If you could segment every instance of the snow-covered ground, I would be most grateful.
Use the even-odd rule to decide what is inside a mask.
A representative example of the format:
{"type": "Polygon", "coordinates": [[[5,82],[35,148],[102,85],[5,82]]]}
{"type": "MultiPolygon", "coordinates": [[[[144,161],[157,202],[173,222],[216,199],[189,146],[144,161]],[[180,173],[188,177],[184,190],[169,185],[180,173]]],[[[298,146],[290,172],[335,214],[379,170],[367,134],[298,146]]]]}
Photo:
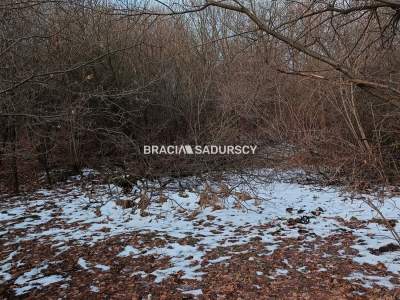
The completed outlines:
{"type": "MultiPolygon", "coordinates": [[[[148,208],[123,208],[117,204],[120,199],[132,200],[132,195],[122,195],[120,189],[112,185],[85,186],[76,178],[54,190],[39,190],[32,194],[21,197],[8,198],[0,204],[0,241],[3,246],[0,258],[0,280],[13,283],[15,294],[21,294],[56,283],[69,284],[70,278],[67,274],[51,274],[45,272],[51,261],[38,261],[30,270],[21,274],[17,271],[26,263],[21,258],[20,244],[24,242],[49,243],[59,256],[76,246],[93,246],[112,237],[152,234],[152,239],[161,241],[158,246],[149,245],[139,240],[135,245],[121,243],[121,248],[116,258],[151,256],[170,260],[167,266],[156,269],[149,274],[143,271],[134,273],[144,278],[153,274],[155,283],[159,283],[179,272],[183,273],[182,278],[201,281],[205,273],[204,266],[230,262],[231,255],[225,255],[212,259],[205,259],[208,254],[220,247],[229,247],[248,244],[256,239],[265,246],[262,255],[271,255],[287,240],[295,240],[304,237],[304,241],[311,243],[315,240],[327,238],[339,232],[351,232],[355,242],[350,247],[357,252],[349,258],[356,264],[384,265],[385,275],[373,275],[355,271],[344,278],[366,287],[377,285],[390,289],[399,288],[400,266],[400,251],[388,251],[375,256],[372,250],[395,242],[389,230],[379,222],[373,220],[381,218],[366,202],[367,198],[375,203],[386,218],[400,220],[400,198],[381,199],[377,200],[370,196],[352,197],[338,189],[288,183],[278,180],[269,183],[248,179],[243,183],[234,175],[222,184],[214,182],[192,189],[183,190],[165,189],[162,196],[153,192],[148,208]],[[210,203],[201,202],[201,195],[206,195],[210,203]],[[187,243],[179,243],[183,239],[192,239],[187,243]]],[[[77,261],[77,267],[89,271],[98,270],[108,272],[112,266],[102,264],[79,257],[77,261]]],[[[267,274],[257,270],[257,276],[262,277],[288,276],[289,265],[287,269],[278,268],[267,274]]],[[[200,288],[183,292],[199,296],[203,292],[200,288]]],[[[297,272],[307,272],[307,267],[299,267],[297,272]]],[[[91,291],[95,293],[100,290],[93,284],[91,291]]],[[[400,226],[397,221],[394,228],[400,232],[400,226]]],[[[321,268],[321,273],[327,269],[321,268]]]]}

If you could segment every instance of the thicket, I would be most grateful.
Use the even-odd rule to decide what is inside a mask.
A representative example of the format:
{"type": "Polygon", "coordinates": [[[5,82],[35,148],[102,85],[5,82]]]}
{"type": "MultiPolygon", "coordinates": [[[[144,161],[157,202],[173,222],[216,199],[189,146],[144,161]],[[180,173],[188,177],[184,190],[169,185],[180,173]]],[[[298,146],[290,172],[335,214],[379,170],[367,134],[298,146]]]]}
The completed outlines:
{"type": "Polygon", "coordinates": [[[49,185],[58,179],[51,172],[62,169],[77,172],[84,166],[99,168],[120,168],[137,176],[186,175],[218,169],[268,165],[271,156],[281,158],[280,163],[291,166],[311,167],[329,178],[342,178],[362,186],[370,183],[394,183],[399,181],[400,152],[400,59],[398,28],[400,4],[395,1],[210,1],[180,4],[175,7],[154,3],[135,2],[123,4],[80,0],[58,1],[6,0],[0,6],[0,189],[18,191],[45,174],[49,185]],[[259,155],[252,157],[221,157],[143,156],[141,150],[144,144],[259,144],[259,155]]]}

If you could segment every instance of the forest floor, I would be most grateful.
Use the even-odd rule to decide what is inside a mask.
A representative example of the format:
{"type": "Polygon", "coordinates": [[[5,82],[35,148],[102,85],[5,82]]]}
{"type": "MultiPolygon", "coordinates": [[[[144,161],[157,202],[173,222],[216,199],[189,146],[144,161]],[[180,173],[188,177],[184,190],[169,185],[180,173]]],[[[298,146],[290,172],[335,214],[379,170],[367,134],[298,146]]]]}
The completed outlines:
{"type": "MultiPolygon", "coordinates": [[[[390,232],[391,228],[399,231],[400,197],[376,197],[371,194],[352,194],[338,188],[304,184],[286,180],[281,176],[276,176],[271,180],[259,180],[259,176],[245,175],[241,176],[231,175],[223,179],[205,181],[195,185],[188,179],[166,185],[155,183],[150,187],[144,184],[125,194],[116,186],[102,183],[86,169],[83,174],[47,190],[42,189],[19,196],[3,195],[0,204],[0,298],[13,299],[23,298],[34,299],[231,299],[398,299],[400,295],[400,250],[390,232]],[[387,219],[386,224],[368,204],[372,200],[387,219]]],[[[264,178],[270,178],[266,169],[264,178]]]]}

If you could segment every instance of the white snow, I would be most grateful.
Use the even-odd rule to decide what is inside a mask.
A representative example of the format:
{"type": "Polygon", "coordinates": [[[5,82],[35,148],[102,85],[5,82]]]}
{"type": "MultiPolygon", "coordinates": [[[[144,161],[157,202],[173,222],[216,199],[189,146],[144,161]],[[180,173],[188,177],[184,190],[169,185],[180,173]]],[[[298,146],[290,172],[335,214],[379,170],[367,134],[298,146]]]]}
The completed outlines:
{"type": "Polygon", "coordinates": [[[86,260],[82,258],[79,258],[78,261],[78,265],[82,268],[86,270],[90,269],[89,268],[88,264],[86,260]]]}
{"type": "Polygon", "coordinates": [[[110,269],[110,267],[102,264],[94,264],[94,265],[91,263],[82,258],[79,258],[77,263],[81,268],[85,270],[89,270],[93,267],[99,269],[103,271],[109,271],[110,269]]]}
{"type": "Polygon", "coordinates": [[[160,282],[169,276],[180,271],[184,271],[184,276],[181,277],[184,279],[200,279],[203,272],[196,271],[201,268],[200,263],[203,254],[204,253],[196,249],[196,247],[188,245],[181,245],[177,243],[172,243],[167,246],[169,247],[161,248],[154,248],[146,252],[146,255],[155,255],[161,257],[170,257],[171,267],[164,269],[159,269],[151,273],[156,276],[155,283],[160,282]],[[196,261],[198,262],[196,265],[196,261]]]}
{"type": "Polygon", "coordinates": [[[93,285],[90,286],[90,291],[94,293],[97,293],[101,290],[99,288],[93,285]]]}
{"type": "Polygon", "coordinates": [[[4,260],[0,261],[0,278],[1,278],[5,281],[9,280],[13,277],[6,271],[9,271],[11,269],[12,263],[11,264],[12,259],[17,253],[17,251],[14,251],[10,253],[4,260]]]}
{"type": "Polygon", "coordinates": [[[192,290],[184,291],[183,294],[189,294],[195,296],[199,296],[203,294],[202,291],[202,289],[196,289],[192,290]]]}
{"type": "Polygon", "coordinates": [[[96,264],[94,267],[103,271],[105,271],[105,272],[110,270],[110,267],[102,264],[96,264]]]}
{"type": "Polygon", "coordinates": [[[125,246],[124,250],[117,255],[117,256],[122,257],[126,257],[132,255],[136,255],[140,253],[140,250],[139,250],[135,248],[130,245],[126,246],[125,246]]]}
{"type": "Polygon", "coordinates": [[[32,269],[31,271],[26,272],[15,280],[15,284],[20,285],[22,285],[26,283],[24,282],[29,282],[32,278],[36,277],[41,274],[42,271],[48,268],[48,264],[44,264],[40,266],[32,269]]]}
{"type": "Polygon", "coordinates": [[[24,207],[16,207],[0,211],[0,221],[6,221],[15,219],[24,214],[26,210],[24,207]]]}
{"type": "Polygon", "coordinates": [[[48,264],[43,262],[40,266],[36,267],[20,276],[16,279],[14,284],[21,286],[15,289],[16,295],[21,295],[33,289],[38,288],[66,280],[63,276],[55,274],[47,276],[45,276],[41,273],[48,268],[48,264]]]}
{"type": "Polygon", "coordinates": [[[208,261],[210,264],[214,264],[222,262],[230,259],[232,257],[230,256],[221,256],[215,259],[208,260],[208,261]]]}
{"type": "Polygon", "coordinates": [[[348,276],[344,278],[352,281],[353,282],[355,280],[359,280],[363,283],[361,285],[367,288],[372,288],[374,284],[386,287],[390,289],[394,288],[396,286],[390,282],[390,278],[386,277],[370,275],[366,275],[362,273],[358,272],[353,272],[348,276]]]}
{"type": "MultiPolygon", "coordinates": [[[[215,210],[211,207],[200,209],[198,202],[198,191],[185,191],[186,197],[181,197],[177,191],[165,191],[170,200],[162,204],[155,201],[147,208],[148,216],[141,216],[140,210],[124,209],[116,204],[120,189],[112,185],[100,185],[96,186],[95,201],[77,184],[72,183],[68,186],[51,191],[39,190],[32,197],[40,200],[13,199],[8,203],[0,203],[1,236],[18,231],[16,239],[6,241],[5,245],[11,246],[29,240],[52,242],[55,248],[61,252],[68,251],[69,243],[90,246],[101,240],[124,234],[153,232],[160,239],[166,241],[163,246],[152,248],[139,248],[128,245],[117,255],[120,257],[153,255],[158,258],[168,257],[170,265],[163,269],[157,269],[152,274],[156,276],[155,282],[160,282],[178,271],[184,272],[183,278],[200,280],[202,276],[201,263],[206,253],[216,248],[244,244],[257,237],[265,246],[265,254],[272,254],[279,246],[280,242],[272,233],[279,227],[263,228],[261,233],[258,226],[265,224],[278,224],[286,238],[296,238],[300,235],[297,229],[287,225],[287,219],[309,214],[319,208],[323,208],[323,214],[311,219],[309,224],[303,224],[304,228],[320,237],[326,237],[336,232],[340,228],[351,230],[355,236],[365,242],[352,246],[360,253],[352,259],[358,263],[378,264],[382,263],[396,276],[400,275],[399,251],[384,253],[378,256],[371,254],[367,248],[376,248],[393,242],[390,232],[382,226],[375,223],[368,223],[366,228],[350,229],[338,221],[337,217],[349,220],[353,217],[367,222],[378,215],[366,204],[365,199],[373,199],[387,218],[400,219],[400,198],[385,199],[382,203],[369,196],[363,195],[355,198],[334,188],[324,188],[283,182],[278,180],[268,183],[256,182],[248,178],[252,186],[238,184],[234,191],[256,194],[259,199],[245,201],[240,208],[236,207],[237,201],[234,195],[221,199],[225,209],[215,210]],[[175,240],[187,237],[195,238],[197,242],[192,245],[182,245],[175,240]],[[293,213],[288,212],[286,208],[293,208],[293,213]],[[297,212],[301,209],[305,210],[302,215],[297,212]],[[189,217],[195,212],[196,217],[189,217]]],[[[60,275],[51,275],[46,282],[32,280],[27,284],[25,277],[35,276],[29,272],[16,279],[15,283],[22,286],[18,291],[22,294],[25,286],[31,290],[33,283],[43,285],[63,280],[60,275]]],[[[13,263],[13,256],[19,252],[14,250],[6,259],[0,261],[0,278],[7,280],[11,279],[9,271],[13,263]]],[[[229,262],[230,256],[224,256],[208,261],[212,263],[229,262]]],[[[91,267],[83,258],[79,258],[78,265],[86,270],[91,267]]],[[[233,176],[226,181],[232,186],[236,186],[237,177],[233,176]]],[[[107,272],[111,267],[98,264],[93,266],[107,272]]],[[[287,275],[288,270],[276,269],[276,275],[287,275]]],[[[396,224],[396,230],[400,232],[400,225],[396,224]]],[[[89,176],[90,172],[85,171],[83,176],[89,176]]],[[[40,273],[42,268],[31,270],[40,273]]],[[[307,241],[314,240],[309,235],[307,241]]],[[[250,256],[249,260],[257,259],[250,256]]]]}
{"type": "Polygon", "coordinates": [[[279,276],[284,276],[288,274],[288,270],[284,269],[276,269],[275,272],[276,275],[279,276]]]}

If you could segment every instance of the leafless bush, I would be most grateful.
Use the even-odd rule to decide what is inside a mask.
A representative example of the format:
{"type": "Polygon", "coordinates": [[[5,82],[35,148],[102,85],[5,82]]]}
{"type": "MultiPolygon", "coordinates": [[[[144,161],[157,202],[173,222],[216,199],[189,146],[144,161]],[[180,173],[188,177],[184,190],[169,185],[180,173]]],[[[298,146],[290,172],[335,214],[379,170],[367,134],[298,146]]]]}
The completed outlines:
{"type": "Polygon", "coordinates": [[[145,176],[170,173],[183,174],[255,163],[249,159],[230,159],[218,157],[187,158],[177,157],[144,157],[140,151],[143,144],[226,144],[257,143],[260,147],[273,144],[292,144],[298,152],[289,162],[315,168],[331,177],[347,177],[350,182],[395,182],[399,177],[399,105],[400,90],[398,22],[400,6],[397,1],[278,1],[183,1],[172,6],[161,1],[120,4],[97,1],[21,1],[8,0],[0,5],[0,59],[1,63],[0,82],[0,151],[2,168],[6,182],[2,187],[13,186],[16,193],[21,183],[31,182],[37,171],[45,172],[48,183],[52,185],[51,170],[58,167],[78,170],[83,166],[114,166],[145,176]]]}

